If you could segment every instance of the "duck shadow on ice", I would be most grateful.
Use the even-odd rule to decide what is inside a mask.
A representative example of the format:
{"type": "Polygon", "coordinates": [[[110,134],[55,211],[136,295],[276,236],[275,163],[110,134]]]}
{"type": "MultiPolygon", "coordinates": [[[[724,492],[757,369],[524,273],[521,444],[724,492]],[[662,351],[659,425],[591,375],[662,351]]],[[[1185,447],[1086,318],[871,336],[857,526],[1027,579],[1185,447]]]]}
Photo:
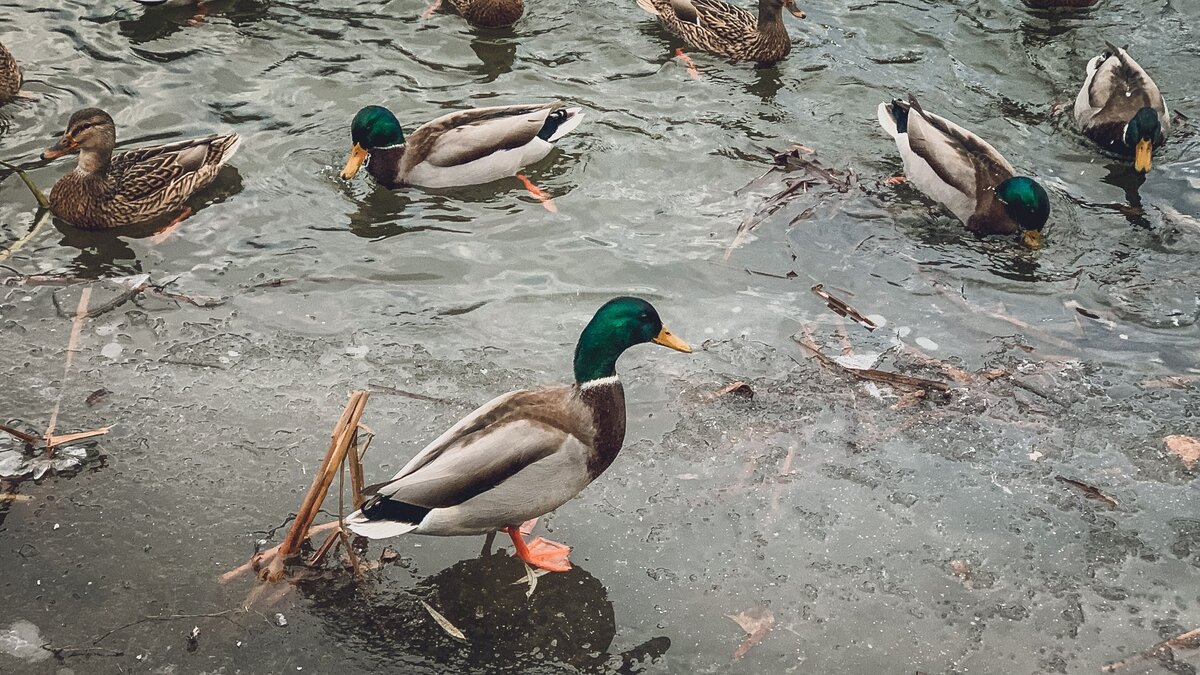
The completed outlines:
{"type": "Polygon", "coordinates": [[[568,572],[541,575],[532,595],[527,596],[526,567],[518,560],[502,552],[485,552],[481,557],[458,562],[402,591],[367,589],[353,582],[342,584],[319,580],[299,585],[315,616],[323,620],[341,644],[386,663],[413,662],[414,657],[424,659],[439,672],[562,672],[564,665],[583,672],[632,673],[665,654],[671,641],[662,635],[622,651],[612,650],[617,628],[613,603],[601,581],[577,565],[568,572]],[[434,621],[421,604],[423,600],[465,634],[466,641],[455,640],[434,621]]]}

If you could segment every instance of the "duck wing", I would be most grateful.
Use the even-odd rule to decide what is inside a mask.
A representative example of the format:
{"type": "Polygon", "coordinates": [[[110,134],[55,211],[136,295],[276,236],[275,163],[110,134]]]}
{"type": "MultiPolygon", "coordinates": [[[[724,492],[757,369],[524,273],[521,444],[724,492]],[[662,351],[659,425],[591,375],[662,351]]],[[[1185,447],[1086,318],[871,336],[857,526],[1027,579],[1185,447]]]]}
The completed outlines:
{"type": "MultiPolygon", "coordinates": [[[[588,482],[586,449],[594,432],[586,409],[573,395],[570,387],[533,391],[518,391],[500,396],[470,414],[423,449],[390,481],[368,489],[384,499],[428,510],[456,506],[499,488],[520,474],[541,475],[550,466],[561,474],[555,480],[572,489],[559,503],[565,502],[588,482]],[[563,477],[563,471],[573,474],[563,477]]],[[[540,487],[532,483],[517,492],[519,497],[530,498],[529,491],[540,487]]],[[[542,484],[541,490],[554,490],[553,486],[542,484]]],[[[373,508],[366,506],[368,519],[373,508]]],[[[385,505],[381,513],[395,506],[385,505]]]]}
{"type": "Polygon", "coordinates": [[[1014,174],[1014,169],[996,149],[977,135],[941,117],[924,111],[913,97],[910,101],[910,112],[907,129],[909,145],[915,154],[925,160],[941,180],[967,196],[977,198],[979,191],[994,186],[1014,174]],[[1003,176],[994,182],[979,180],[986,176],[1003,176]]]}
{"type": "Polygon", "coordinates": [[[158,197],[164,192],[183,191],[183,198],[212,178],[217,170],[235,152],[240,141],[236,133],[224,136],[214,136],[128,151],[113,158],[109,174],[114,178],[116,195],[128,202],[137,202],[158,197]]]}
{"type": "Polygon", "coordinates": [[[423,162],[440,167],[460,166],[485,157],[498,151],[519,148],[537,139],[551,113],[563,107],[560,102],[538,105],[522,105],[481,108],[451,113],[435,119],[418,128],[406,139],[404,162],[407,168],[423,162]]]}
{"type": "Polygon", "coordinates": [[[1144,69],[1121,48],[1106,43],[1108,52],[1089,63],[1089,73],[1076,104],[1076,120],[1090,127],[1117,125],[1122,128],[1141,107],[1150,107],[1159,113],[1160,123],[1165,131],[1170,125],[1164,100],[1157,86],[1144,69]]]}

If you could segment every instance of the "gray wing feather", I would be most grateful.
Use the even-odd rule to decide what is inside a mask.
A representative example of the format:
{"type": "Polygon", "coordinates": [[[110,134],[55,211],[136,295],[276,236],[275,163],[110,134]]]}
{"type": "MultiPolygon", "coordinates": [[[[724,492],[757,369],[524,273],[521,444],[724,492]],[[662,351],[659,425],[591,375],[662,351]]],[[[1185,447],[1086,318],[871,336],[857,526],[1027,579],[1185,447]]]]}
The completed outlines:
{"type": "Polygon", "coordinates": [[[461,504],[506,482],[531,465],[555,453],[567,439],[567,435],[560,430],[526,420],[519,420],[488,429],[464,439],[458,439],[418,469],[384,486],[378,492],[395,500],[428,508],[443,508],[461,504]]]}
{"type": "Polygon", "coordinates": [[[406,146],[419,148],[420,159],[436,166],[446,167],[462,165],[489,155],[498,150],[517,148],[527,144],[536,138],[549,114],[563,104],[556,102],[549,104],[482,108],[452,113],[438,118],[417,129],[409,138],[406,146]]]}

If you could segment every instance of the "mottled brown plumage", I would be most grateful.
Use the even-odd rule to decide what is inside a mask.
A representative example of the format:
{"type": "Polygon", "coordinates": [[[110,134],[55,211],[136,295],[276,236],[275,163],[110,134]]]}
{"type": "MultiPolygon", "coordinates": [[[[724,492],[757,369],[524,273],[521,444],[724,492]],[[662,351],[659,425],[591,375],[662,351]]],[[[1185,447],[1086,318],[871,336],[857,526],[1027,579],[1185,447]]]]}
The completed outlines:
{"type": "Polygon", "coordinates": [[[523,0],[447,0],[453,9],[472,25],[487,28],[496,28],[512,26],[523,14],[524,6],[523,0]]]}
{"type": "Polygon", "coordinates": [[[78,150],[80,155],[76,169],[64,175],[55,183],[50,196],[51,210],[59,217],[82,229],[104,229],[143,222],[178,211],[194,193],[212,182],[220,168],[237,150],[241,139],[235,134],[209,137],[132,150],[113,156],[116,139],[115,124],[108,114],[97,108],[87,108],[73,114],[60,141],[42,155],[44,159],[53,159],[78,150]]]}
{"type": "Polygon", "coordinates": [[[22,73],[16,60],[3,44],[0,44],[0,104],[6,103],[17,97],[23,83],[22,73]]]}
{"type": "Polygon", "coordinates": [[[638,5],[647,12],[658,17],[662,25],[670,32],[681,38],[692,47],[737,60],[753,61],[763,65],[773,64],[785,58],[791,50],[791,39],[783,22],[782,11],[786,6],[795,17],[804,18],[804,13],[796,9],[795,0],[759,0],[758,16],[745,9],[717,0],[637,0],[638,5]]]}

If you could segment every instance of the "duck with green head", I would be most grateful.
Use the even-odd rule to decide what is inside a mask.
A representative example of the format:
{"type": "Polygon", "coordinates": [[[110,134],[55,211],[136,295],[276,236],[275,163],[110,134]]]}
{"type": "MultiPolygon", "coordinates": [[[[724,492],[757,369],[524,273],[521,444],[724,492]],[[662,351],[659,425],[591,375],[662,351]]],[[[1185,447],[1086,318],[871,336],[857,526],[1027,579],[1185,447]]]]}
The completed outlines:
{"type": "Polygon", "coordinates": [[[547,104],[517,105],[473,109],[447,114],[419,127],[406,137],[395,115],[381,106],[365,106],[354,117],[351,128],[352,150],[341,175],[344,180],[352,178],[366,161],[368,172],[382,185],[390,188],[408,185],[438,188],[480,184],[515,175],[523,167],[547,157],[557,141],[578,126],[584,116],[580,108],[568,108],[559,101],[547,104]]]}
{"type": "Polygon", "coordinates": [[[1076,99],[1074,115],[1082,131],[1104,150],[1125,158],[1132,158],[1135,170],[1146,174],[1151,169],[1153,149],[1163,144],[1170,125],[1170,119],[1165,102],[1157,86],[1144,69],[1121,48],[1106,43],[1107,52],[1088,61],[1085,81],[1076,99]]]}
{"type": "Polygon", "coordinates": [[[1039,248],[1041,241],[1041,234],[1050,212],[1049,198],[1044,188],[1032,178],[1016,175],[1015,169],[995,148],[973,133],[939,116],[926,112],[911,96],[908,102],[897,100],[881,103],[878,109],[878,122],[894,139],[902,157],[907,179],[924,193],[945,206],[973,232],[980,235],[1000,234],[1004,235],[1021,234],[1024,242],[1029,248],[1039,248]]]}
{"type": "Polygon", "coordinates": [[[410,533],[444,536],[487,534],[503,530],[511,536],[518,557],[530,565],[553,571],[569,570],[568,547],[539,538],[526,544],[519,531],[520,523],[547,514],[573,498],[612,464],[622,446],[626,427],[624,391],[614,365],[627,348],[651,342],[683,352],[692,352],[688,344],[666,329],[653,305],[636,297],[617,297],[602,305],[581,333],[574,354],[574,385],[511,392],[500,396],[472,412],[424,448],[389,481],[366,489],[371,495],[359,510],[347,517],[346,524],[355,533],[375,539],[410,533]]]}

